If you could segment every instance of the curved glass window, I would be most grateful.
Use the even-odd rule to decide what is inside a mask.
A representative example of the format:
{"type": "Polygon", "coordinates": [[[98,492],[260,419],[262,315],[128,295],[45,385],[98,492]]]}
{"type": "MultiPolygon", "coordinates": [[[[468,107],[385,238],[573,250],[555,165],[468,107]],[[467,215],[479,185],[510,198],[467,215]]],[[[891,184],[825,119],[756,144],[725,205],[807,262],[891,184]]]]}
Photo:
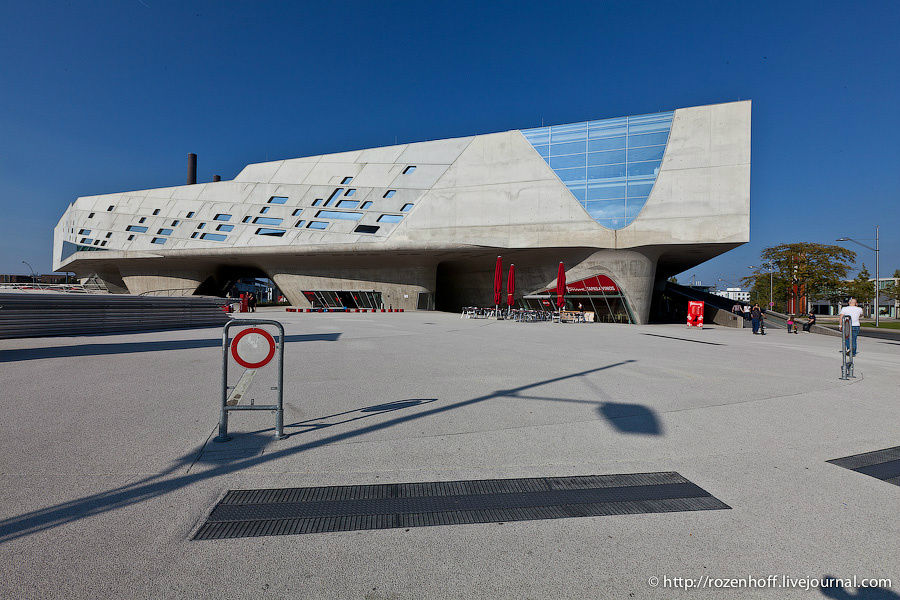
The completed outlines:
{"type": "Polygon", "coordinates": [[[611,229],[620,229],[630,224],[641,211],[657,178],[670,131],[674,112],[667,112],[521,130],[525,137],[592,217],[600,224],[611,229]]]}

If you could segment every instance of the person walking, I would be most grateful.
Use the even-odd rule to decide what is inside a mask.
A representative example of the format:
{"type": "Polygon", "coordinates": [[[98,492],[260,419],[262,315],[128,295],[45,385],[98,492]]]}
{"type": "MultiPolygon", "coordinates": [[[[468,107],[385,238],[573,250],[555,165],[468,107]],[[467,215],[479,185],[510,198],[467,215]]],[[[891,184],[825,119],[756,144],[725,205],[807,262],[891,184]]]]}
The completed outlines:
{"type": "Polygon", "coordinates": [[[750,311],[750,316],[752,327],[752,334],[758,334],[760,329],[762,318],[762,311],[757,303],[750,311]]]}
{"type": "Polygon", "coordinates": [[[255,294],[251,291],[248,298],[248,302],[249,312],[256,312],[257,299],[256,298],[255,294]]]}
{"type": "Polygon", "coordinates": [[[860,318],[864,311],[859,307],[856,298],[850,298],[847,306],[843,307],[839,313],[841,325],[845,316],[850,317],[851,331],[851,340],[845,340],[845,345],[844,352],[850,353],[852,347],[852,355],[856,357],[857,351],[857,338],[860,327],[860,318]]]}

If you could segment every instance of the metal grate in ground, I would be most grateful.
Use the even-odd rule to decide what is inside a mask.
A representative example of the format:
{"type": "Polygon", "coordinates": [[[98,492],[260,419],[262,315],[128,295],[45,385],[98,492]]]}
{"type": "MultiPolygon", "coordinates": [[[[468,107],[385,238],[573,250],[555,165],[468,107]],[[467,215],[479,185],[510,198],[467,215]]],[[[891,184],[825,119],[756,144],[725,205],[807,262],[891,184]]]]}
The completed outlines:
{"type": "Polygon", "coordinates": [[[731,508],[676,472],[655,473],[393,484],[249,490],[230,490],[214,509],[192,539],[198,540],[343,531],[595,516],[725,509],[731,508]]]}
{"type": "Polygon", "coordinates": [[[889,448],[826,461],[832,464],[862,473],[892,484],[900,486],[900,446],[889,448]]]}

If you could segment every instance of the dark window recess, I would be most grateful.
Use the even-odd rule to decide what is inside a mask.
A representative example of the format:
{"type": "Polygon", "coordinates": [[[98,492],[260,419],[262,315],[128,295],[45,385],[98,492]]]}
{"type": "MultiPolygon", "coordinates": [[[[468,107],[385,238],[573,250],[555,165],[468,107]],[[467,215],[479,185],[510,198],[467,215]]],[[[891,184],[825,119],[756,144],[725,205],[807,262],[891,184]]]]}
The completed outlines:
{"type": "Polygon", "coordinates": [[[390,198],[394,196],[396,192],[396,190],[389,190],[384,193],[383,198],[390,198]]]}
{"type": "Polygon", "coordinates": [[[353,177],[349,177],[350,176],[343,178],[343,180],[341,182],[342,185],[346,185],[352,182],[353,177]]]}
{"type": "Polygon", "coordinates": [[[412,166],[408,166],[404,169],[403,174],[409,174],[413,173],[416,169],[416,166],[410,165],[412,166]]]}
{"type": "Polygon", "coordinates": [[[220,213],[215,215],[214,220],[221,221],[228,221],[231,219],[232,215],[228,214],[220,213]]]}
{"type": "Polygon", "coordinates": [[[88,218],[93,218],[95,214],[96,213],[91,212],[90,214],[89,212],[88,218]]]}
{"type": "Polygon", "coordinates": [[[329,197],[325,205],[326,206],[330,205],[331,200],[339,196],[344,192],[344,188],[337,188],[329,197]]]}
{"type": "Polygon", "coordinates": [[[198,232],[196,231],[191,234],[191,238],[196,238],[198,234],[198,232]]]}
{"type": "Polygon", "coordinates": [[[203,222],[202,222],[197,225],[197,229],[203,229],[205,227],[205,223],[203,222]]]}
{"type": "Polygon", "coordinates": [[[194,216],[195,212],[193,211],[189,211],[186,216],[186,218],[191,218],[194,216]]]}
{"type": "Polygon", "coordinates": [[[354,232],[361,233],[365,233],[370,234],[375,233],[379,230],[379,226],[367,225],[358,225],[354,230],[354,232]]]}
{"type": "Polygon", "coordinates": [[[107,211],[113,211],[115,207],[112,205],[107,208],[107,211]]]}
{"type": "Polygon", "coordinates": [[[247,223],[251,221],[252,217],[250,216],[245,216],[242,220],[243,223],[247,223]]]}
{"type": "Polygon", "coordinates": [[[286,203],[288,199],[287,197],[279,196],[272,196],[268,201],[269,204],[284,204],[286,203]]]}
{"type": "Polygon", "coordinates": [[[112,232],[108,232],[105,237],[108,239],[109,238],[112,236],[112,232]]]}
{"type": "Polygon", "coordinates": [[[135,236],[132,234],[133,235],[129,235],[127,239],[129,241],[133,240],[135,236]]]}
{"type": "Polygon", "coordinates": [[[269,211],[270,207],[266,206],[266,207],[261,208],[260,213],[261,214],[265,214],[269,211]]]}
{"type": "Polygon", "coordinates": [[[140,223],[144,223],[146,220],[146,218],[145,217],[141,217],[138,222],[140,223]]]}
{"type": "Polygon", "coordinates": [[[160,209],[155,209],[152,214],[155,216],[159,214],[160,213],[160,209]]]}
{"type": "Polygon", "coordinates": [[[180,222],[179,220],[173,220],[172,222],[172,226],[178,226],[180,222]]]}
{"type": "Polygon", "coordinates": [[[303,209],[297,209],[292,212],[292,216],[296,216],[300,214],[301,213],[303,209]]]}
{"type": "Polygon", "coordinates": [[[285,231],[281,230],[265,228],[258,228],[256,231],[256,235],[259,235],[275,237],[280,237],[284,235],[285,231]]]}
{"type": "Polygon", "coordinates": [[[106,246],[107,245],[107,241],[106,240],[102,240],[100,245],[102,246],[106,246]]]}
{"type": "Polygon", "coordinates": [[[319,206],[322,204],[323,200],[324,199],[315,199],[313,203],[312,202],[312,206],[319,206]]]}

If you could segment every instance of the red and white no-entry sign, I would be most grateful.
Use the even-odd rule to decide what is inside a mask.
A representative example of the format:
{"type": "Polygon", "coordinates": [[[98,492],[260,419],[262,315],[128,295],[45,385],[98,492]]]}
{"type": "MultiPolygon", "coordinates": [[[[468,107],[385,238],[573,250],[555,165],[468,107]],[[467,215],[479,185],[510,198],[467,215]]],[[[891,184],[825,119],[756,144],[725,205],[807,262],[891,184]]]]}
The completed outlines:
{"type": "Polygon", "coordinates": [[[241,330],[233,339],[231,345],[231,355],[237,363],[245,368],[252,369],[260,368],[269,363],[275,354],[276,346],[273,336],[265,330],[257,327],[252,327],[241,330]]]}

